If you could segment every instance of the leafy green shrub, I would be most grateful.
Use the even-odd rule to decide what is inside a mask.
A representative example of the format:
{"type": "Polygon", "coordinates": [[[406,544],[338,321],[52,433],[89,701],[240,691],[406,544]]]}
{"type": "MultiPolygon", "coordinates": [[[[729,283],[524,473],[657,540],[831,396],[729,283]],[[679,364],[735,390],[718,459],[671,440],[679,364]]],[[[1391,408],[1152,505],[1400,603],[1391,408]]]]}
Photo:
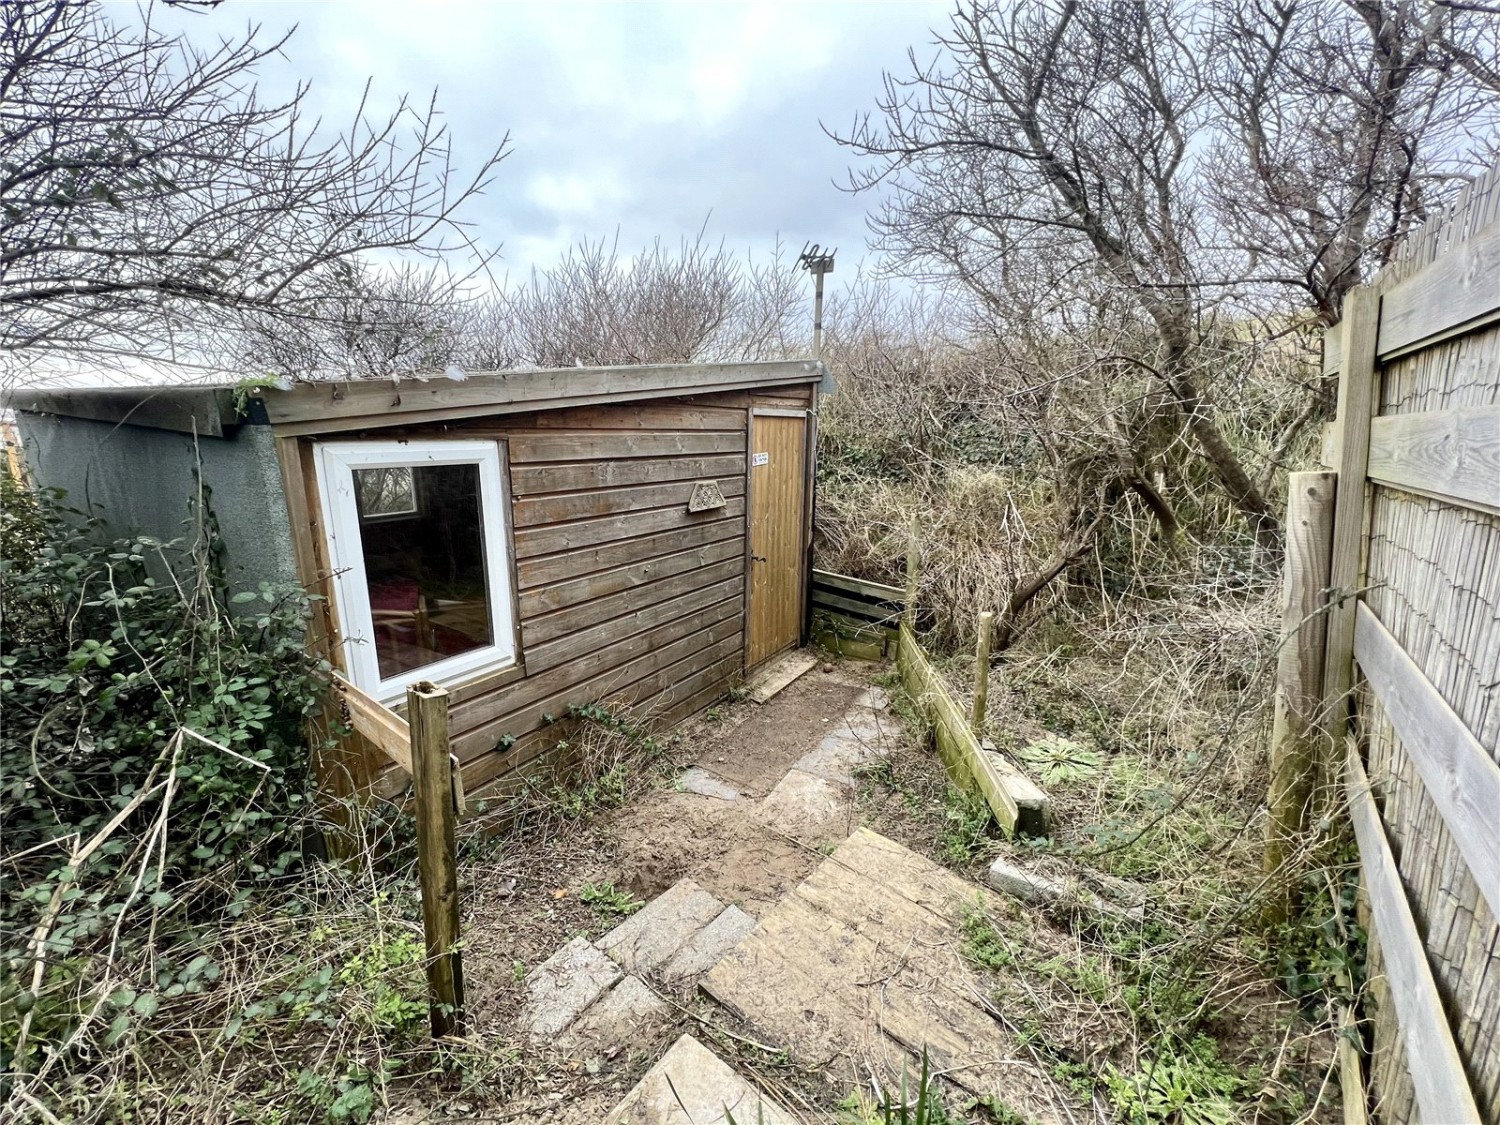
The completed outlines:
{"type": "MultiPolygon", "coordinates": [[[[0,897],[0,952],[8,966],[2,993],[7,1007],[30,1011],[30,1043],[67,1040],[89,1017],[91,992],[111,977],[107,1036],[117,1039],[154,1013],[155,1000],[201,991],[213,985],[218,967],[194,948],[193,930],[220,909],[239,914],[257,888],[281,884],[301,863],[310,789],[304,723],[326,687],[326,669],[307,657],[303,641],[306,601],[300,591],[279,594],[267,587],[230,596],[219,563],[223,549],[210,511],[195,511],[191,541],[166,543],[140,536],[108,542],[99,523],[63,506],[61,494],[28,492],[5,477],[0,485],[0,576],[5,590],[0,623],[0,778],[0,812],[13,865],[0,897]],[[42,987],[33,995],[37,931],[45,934],[42,987]]],[[[6,1020],[0,1066],[16,1065],[17,1023],[6,1020]]]]}
{"type": "Polygon", "coordinates": [[[1233,1099],[1242,1092],[1246,1081],[1222,1062],[1213,1039],[1199,1035],[1189,1043],[1171,1046],[1152,1059],[1144,1060],[1139,1070],[1127,1075],[1111,1065],[1104,1070],[1103,1081],[1119,1119],[1129,1125],[1155,1125],[1160,1122],[1175,1125],[1231,1125],[1239,1118],[1233,1099]]]}

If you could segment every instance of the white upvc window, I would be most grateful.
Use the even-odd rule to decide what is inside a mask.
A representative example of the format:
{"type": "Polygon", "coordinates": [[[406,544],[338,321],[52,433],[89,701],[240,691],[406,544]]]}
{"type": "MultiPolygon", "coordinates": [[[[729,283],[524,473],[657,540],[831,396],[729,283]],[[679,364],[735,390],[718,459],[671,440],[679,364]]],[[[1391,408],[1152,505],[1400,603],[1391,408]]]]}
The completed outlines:
{"type": "Polygon", "coordinates": [[[500,444],[492,440],[330,441],[317,446],[319,482],[346,668],[353,683],[384,703],[399,700],[408,684],[421,680],[449,683],[515,663],[517,652],[500,444]]]}

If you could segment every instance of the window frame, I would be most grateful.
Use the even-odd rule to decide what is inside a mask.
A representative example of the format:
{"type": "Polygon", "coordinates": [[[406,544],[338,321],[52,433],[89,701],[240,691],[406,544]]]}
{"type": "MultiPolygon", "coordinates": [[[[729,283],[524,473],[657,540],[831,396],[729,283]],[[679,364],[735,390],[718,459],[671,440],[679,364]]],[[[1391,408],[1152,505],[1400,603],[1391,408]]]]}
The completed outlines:
{"type": "Polygon", "coordinates": [[[508,529],[511,523],[505,479],[503,442],[491,440],[391,439],[319,442],[316,448],[317,477],[340,634],[337,642],[350,682],[384,704],[402,700],[407,684],[425,680],[449,684],[516,665],[520,657],[515,625],[517,617],[508,529]],[[478,465],[481,540],[490,610],[491,644],[383,678],[380,674],[353,472],[363,468],[468,465],[478,465]]]}

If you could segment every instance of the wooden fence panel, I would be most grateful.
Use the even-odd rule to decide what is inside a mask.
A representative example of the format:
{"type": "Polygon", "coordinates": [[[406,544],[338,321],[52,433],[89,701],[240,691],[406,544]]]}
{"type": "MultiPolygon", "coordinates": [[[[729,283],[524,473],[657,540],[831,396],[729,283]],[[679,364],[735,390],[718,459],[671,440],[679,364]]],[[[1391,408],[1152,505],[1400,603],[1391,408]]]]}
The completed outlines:
{"type": "Polygon", "coordinates": [[[1372,1029],[1371,1086],[1377,1122],[1500,1120],[1500,937],[1495,916],[1500,897],[1500,703],[1500,236],[1500,171],[1498,166],[1402,247],[1392,265],[1346,304],[1347,323],[1328,333],[1324,370],[1342,372],[1338,423],[1323,445],[1344,476],[1340,481],[1325,698],[1334,716],[1330,733],[1341,734],[1346,715],[1356,738],[1346,769],[1347,793],[1360,850],[1371,945],[1366,1013],[1372,1029]],[[1352,715],[1339,704],[1354,687],[1352,715]]]}

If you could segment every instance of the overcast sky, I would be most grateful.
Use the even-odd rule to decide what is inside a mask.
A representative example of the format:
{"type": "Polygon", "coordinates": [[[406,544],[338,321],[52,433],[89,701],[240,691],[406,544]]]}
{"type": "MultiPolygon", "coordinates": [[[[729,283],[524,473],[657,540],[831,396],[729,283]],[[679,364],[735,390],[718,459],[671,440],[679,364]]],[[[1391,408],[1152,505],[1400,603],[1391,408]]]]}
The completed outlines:
{"type": "Polygon", "coordinates": [[[884,69],[902,69],[909,46],[929,56],[930,28],[945,23],[947,3],[508,3],[363,0],[271,3],[231,0],[206,14],[157,10],[158,24],[179,25],[200,43],[243,33],[247,23],[260,23],[268,36],[297,24],[282,66],[267,68],[260,78],[266,94],[287,90],[297,76],[312,82],[309,107],[342,129],[368,77],[374,110],[388,110],[403,92],[422,100],[435,86],[460,163],[468,167],[508,131],[513,147],[486,196],[468,214],[482,243],[502,246],[500,269],[515,277],[552,262],[578,239],[620,236],[622,249],[631,251],[659,236],[673,242],[703,226],[732,247],[767,253],[778,236],[795,252],[807,240],[840,247],[838,274],[850,274],[864,253],[867,198],[840,191],[847,156],[819,127],[846,128],[856,113],[872,109],[884,69]]]}

